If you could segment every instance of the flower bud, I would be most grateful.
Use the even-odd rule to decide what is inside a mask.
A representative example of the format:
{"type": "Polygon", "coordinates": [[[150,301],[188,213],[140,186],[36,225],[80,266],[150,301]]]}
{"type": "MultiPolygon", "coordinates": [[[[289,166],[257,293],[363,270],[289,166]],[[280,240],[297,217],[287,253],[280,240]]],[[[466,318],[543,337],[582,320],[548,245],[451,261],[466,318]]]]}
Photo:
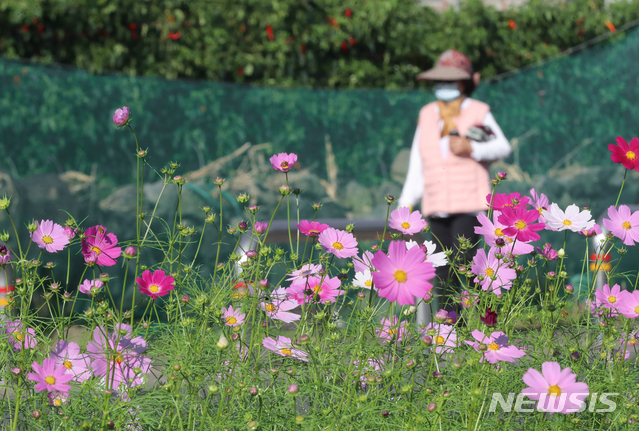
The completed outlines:
{"type": "Polygon", "coordinates": [[[555,278],[556,277],[556,273],[553,271],[549,271],[547,274],[547,278],[551,280],[555,278]]]}
{"type": "Polygon", "coordinates": [[[492,185],[498,185],[500,181],[496,178],[492,178],[490,181],[492,185]]]}
{"type": "Polygon", "coordinates": [[[504,238],[499,237],[495,239],[495,245],[498,247],[504,247],[506,244],[506,240],[505,242],[504,238]]]}
{"type": "Polygon", "coordinates": [[[228,233],[232,235],[233,235],[237,232],[236,228],[232,227],[229,227],[227,230],[228,233]]]}
{"type": "Polygon", "coordinates": [[[565,256],[565,250],[562,248],[557,251],[557,254],[559,258],[564,258],[565,256]]]}
{"type": "Polygon", "coordinates": [[[445,310],[441,309],[435,314],[434,318],[438,323],[442,323],[445,322],[448,316],[448,312],[445,310]]]}
{"type": "Polygon", "coordinates": [[[258,255],[258,253],[257,252],[252,250],[248,250],[245,254],[247,258],[251,259],[255,259],[258,255]]]}
{"type": "Polygon", "coordinates": [[[425,336],[421,338],[422,342],[425,346],[429,346],[432,344],[433,338],[429,335],[425,335],[425,336]]]}
{"type": "Polygon", "coordinates": [[[124,251],[124,256],[128,258],[132,258],[136,256],[137,252],[135,247],[133,246],[128,246],[124,251]]]}
{"type": "Polygon", "coordinates": [[[37,230],[38,226],[37,222],[33,221],[32,222],[28,224],[27,228],[29,232],[34,232],[37,230]]]}
{"type": "Polygon", "coordinates": [[[20,376],[18,375],[22,374],[22,370],[19,367],[15,367],[11,369],[11,373],[16,376],[20,376]]]}
{"type": "Polygon", "coordinates": [[[389,416],[389,412],[385,410],[384,409],[381,413],[381,414],[383,418],[387,418],[389,416]]]}
{"type": "Polygon", "coordinates": [[[247,423],[247,428],[250,430],[256,430],[258,426],[257,422],[255,421],[251,421],[247,423]]]}
{"type": "Polygon", "coordinates": [[[108,273],[101,273],[99,276],[99,280],[102,282],[108,282],[110,279],[110,277],[108,273]]]}
{"type": "Polygon", "coordinates": [[[244,221],[240,221],[237,226],[239,231],[241,232],[245,232],[248,228],[248,224],[244,221]]]}
{"type": "Polygon", "coordinates": [[[500,180],[505,180],[507,177],[507,173],[502,171],[497,173],[497,178],[500,180]]]}
{"type": "Polygon", "coordinates": [[[39,410],[34,410],[32,413],[33,418],[35,419],[39,419],[41,416],[41,414],[39,410]]]}
{"type": "Polygon", "coordinates": [[[364,292],[358,292],[357,297],[359,299],[365,299],[366,295],[366,293],[364,292]]]}
{"type": "Polygon", "coordinates": [[[313,203],[312,206],[315,211],[319,210],[320,208],[321,210],[322,204],[320,203],[313,203]]]}
{"type": "Polygon", "coordinates": [[[244,203],[248,202],[249,198],[250,198],[248,194],[244,193],[240,193],[236,198],[237,202],[240,203],[244,203]]]}
{"type": "Polygon", "coordinates": [[[182,175],[175,175],[172,180],[175,184],[179,185],[183,185],[187,182],[186,181],[182,175]]]}
{"type": "Polygon", "coordinates": [[[259,206],[255,205],[251,205],[247,207],[247,209],[251,214],[255,214],[259,210],[259,206]]]}
{"type": "Polygon", "coordinates": [[[283,185],[279,187],[279,192],[284,196],[289,195],[291,192],[291,188],[287,185],[283,185]]]}
{"type": "Polygon", "coordinates": [[[63,299],[68,301],[69,300],[71,299],[71,293],[69,292],[65,292],[63,295],[63,299]]]}
{"type": "Polygon", "coordinates": [[[213,182],[214,184],[218,186],[222,186],[226,180],[219,177],[217,177],[213,182]]]}
{"type": "Polygon", "coordinates": [[[568,293],[572,293],[574,292],[574,288],[572,284],[566,284],[565,289],[566,292],[568,293]]]}
{"type": "Polygon", "coordinates": [[[288,386],[287,390],[289,394],[294,395],[298,393],[299,392],[299,388],[296,384],[292,384],[288,386]]]}
{"type": "Polygon", "coordinates": [[[229,343],[226,337],[222,334],[221,333],[219,340],[216,345],[218,349],[222,350],[226,349],[229,345],[229,343]]]}
{"type": "Polygon", "coordinates": [[[293,188],[291,192],[297,196],[301,193],[301,189],[299,188],[293,188]]]}
{"type": "Polygon", "coordinates": [[[436,403],[430,403],[427,408],[428,412],[432,413],[433,412],[437,409],[437,407],[436,403]]]}
{"type": "Polygon", "coordinates": [[[7,198],[5,193],[5,195],[0,200],[0,210],[5,210],[9,208],[10,204],[11,198],[7,198]]]}
{"type": "Polygon", "coordinates": [[[433,297],[434,296],[430,293],[426,293],[423,298],[423,301],[427,303],[430,303],[432,301],[433,297]]]}
{"type": "Polygon", "coordinates": [[[253,386],[254,387],[249,388],[249,393],[251,396],[255,396],[258,395],[259,391],[258,388],[253,386]]]}

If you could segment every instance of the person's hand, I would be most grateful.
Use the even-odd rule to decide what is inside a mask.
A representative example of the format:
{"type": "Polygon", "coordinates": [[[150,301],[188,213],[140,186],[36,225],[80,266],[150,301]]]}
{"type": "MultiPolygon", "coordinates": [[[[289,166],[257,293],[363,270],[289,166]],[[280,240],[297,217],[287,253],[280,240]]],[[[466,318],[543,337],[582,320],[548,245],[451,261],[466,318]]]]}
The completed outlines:
{"type": "Polygon", "coordinates": [[[471,142],[468,138],[453,135],[449,137],[449,146],[452,153],[459,157],[470,157],[473,150],[471,142]]]}

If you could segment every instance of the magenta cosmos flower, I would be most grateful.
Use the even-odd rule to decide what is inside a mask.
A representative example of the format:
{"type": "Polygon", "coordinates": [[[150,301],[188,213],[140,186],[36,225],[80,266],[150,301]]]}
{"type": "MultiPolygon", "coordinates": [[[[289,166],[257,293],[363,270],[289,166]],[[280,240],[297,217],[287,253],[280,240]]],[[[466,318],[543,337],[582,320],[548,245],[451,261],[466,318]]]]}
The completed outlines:
{"type": "Polygon", "coordinates": [[[9,335],[9,341],[17,351],[25,348],[29,349],[34,348],[37,344],[37,340],[35,336],[35,332],[33,328],[25,328],[23,323],[20,319],[8,322],[4,324],[4,333],[9,335]]]}
{"type": "Polygon", "coordinates": [[[317,237],[324,231],[329,228],[329,225],[321,223],[314,221],[302,220],[297,226],[300,232],[304,235],[312,237],[317,237]]]}
{"type": "Polygon", "coordinates": [[[10,262],[11,258],[11,254],[9,249],[5,246],[0,246],[0,265],[5,265],[10,262]]]}
{"type": "Polygon", "coordinates": [[[592,219],[590,211],[586,210],[580,211],[578,206],[574,204],[568,206],[565,212],[559,208],[559,206],[553,202],[548,210],[542,210],[546,226],[555,231],[569,230],[575,232],[592,228],[595,223],[592,219]]]}
{"type": "Polygon", "coordinates": [[[225,325],[231,327],[239,326],[244,323],[246,314],[241,313],[241,309],[234,310],[231,304],[228,308],[223,307],[222,310],[223,314],[222,319],[225,325]]]}
{"type": "Polygon", "coordinates": [[[627,318],[632,319],[639,317],[639,289],[632,292],[626,291],[625,290],[620,292],[620,293],[615,304],[617,310],[627,318]]]}
{"type": "Polygon", "coordinates": [[[432,337],[432,343],[435,348],[435,353],[439,354],[443,353],[452,352],[457,346],[457,338],[454,326],[438,323],[429,323],[424,329],[422,335],[422,339],[427,336],[432,337]]]}
{"type": "Polygon", "coordinates": [[[36,382],[35,389],[39,392],[48,391],[52,392],[57,391],[67,394],[70,389],[70,385],[66,383],[72,380],[74,376],[66,373],[66,368],[63,366],[57,366],[53,358],[45,358],[42,365],[41,365],[34,361],[32,364],[33,373],[28,373],[28,380],[36,382]]]}
{"type": "Polygon", "coordinates": [[[268,223],[266,222],[259,222],[259,221],[254,223],[253,230],[258,236],[261,235],[266,232],[266,231],[268,227],[268,223]]]}
{"type": "Polygon", "coordinates": [[[284,336],[277,336],[275,339],[268,337],[264,339],[262,343],[264,347],[281,356],[296,359],[303,361],[308,362],[307,353],[294,347],[290,339],[284,336]]]}
{"type": "Polygon", "coordinates": [[[42,220],[38,225],[37,229],[31,233],[31,239],[41,248],[51,253],[55,253],[64,249],[64,248],[69,242],[68,236],[66,235],[62,226],[57,224],[50,220],[42,220]]]}
{"type": "Polygon", "coordinates": [[[76,381],[81,382],[89,378],[91,374],[88,370],[90,361],[87,355],[80,353],[80,348],[77,343],[61,340],[56,343],[55,349],[51,353],[51,357],[54,361],[56,366],[64,366],[64,373],[73,376],[76,381]]]}
{"type": "Polygon", "coordinates": [[[321,277],[312,276],[305,279],[301,279],[295,280],[287,290],[290,299],[296,300],[299,304],[315,302],[327,303],[328,302],[335,302],[336,298],[344,293],[340,290],[341,282],[337,277],[330,278],[329,276],[321,277]]]}
{"type": "Polygon", "coordinates": [[[414,211],[411,213],[409,207],[401,207],[391,212],[391,217],[389,221],[389,227],[393,229],[398,230],[403,234],[408,235],[412,235],[421,231],[427,224],[419,211],[414,211]]]}
{"type": "Polygon", "coordinates": [[[120,126],[124,126],[128,124],[130,112],[129,108],[125,106],[122,107],[115,110],[113,117],[113,121],[116,125],[120,126]]]}
{"type": "Polygon", "coordinates": [[[97,279],[91,280],[85,279],[82,284],[79,285],[78,288],[79,291],[90,296],[92,296],[96,293],[103,287],[104,283],[97,279]]]}
{"type": "Polygon", "coordinates": [[[489,336],[487,336],[479,330],[474,330],[471,334],[476,341],[465,341],[465,343],[469,344],[478,352],[483,352],[480,348],[480,343],[486,346],[483,357],[480,361],[484,359],[488,362],[494,364],[500,361],[511,362],[515,362],[515,360],[524,356],[526,352],[516,347],[508,344],[509,338],[502,332],[494,332],[489,336]]]}
{"type": "Polygon", "coordinates": [[[621,298],[622,292],[619,285],[615,284],[611,289],[607,283],[602,288],[595,291],[595,295],[596,299],[600,302],[602,307],[610,309],[617,309],[617,303],[621,298]]]}
{"type": "Polygon", "coordinates": [[[539,216],[538,210],[528,210],[522,207],[518,208],[515,210],[507,206],[502,209],[502,214],[498,217],[498,221],[507,227],[503,229],[503,233],[508,236],[524,242],[540,240],[540,236],[535,232],[544,229],[544,223],[535,223],[539,216]]]}
{"type": "Polygon", "coordinates": [[[610,206],[608,210],[608,217],[611,219],[603,219],[603,224],[613,235],[622,240],[625,245],[633,246],[635,242],[639,242],[639,210],[631,214],[629,207],[625,205],[620,205],[618,211],[614,206],[610,206]]]}
{"type": "Polygon", "coordinates": [[[435,277],[435,270],[432,263],[424,261],[424,255],[420,247],[414,247],[407,251],[405,241],[392,241],[387,255],[381,251],[376,252],[372,260],[373,265],[377,271],[373,273],[373,281],[378,291],[378,295],[392,302],[396,302],[400,305],[415,305],[414,297],[423,298],[434,286],[428,281],[435,277]]]}
{"type": "Polygon", "coordinates": [[[630,144],[627,143],[623,137],[616,137],[617,145],[609,144],[608,148],[611,152],[611,160],[615,163],[620,163],[627,169],[635,169],[639,171],[639,138],[632,138],[630,144]]]}
{"type": "Polygon", "coordinates": [[[473,259],[473,264],[471,268],[472,273],[478,276],[473,281],[480,284],[483,290],[493,292],[498,296],[501,292],[501,288],[509,290],[512,282],[517,276],[515,269],[509,268],[507,263],[502,260],[495,257],[495,249],[490,249],[487,255],[483,249],[479,249],[473,259]],[[484,277],[480,281],[479,277],[484,277]]]}
{"type": "Polygon", "coordinates": [[[293,153],[287,154],[289,153],[280,153],[274,155],[270,158],[270,162],[275,170],[283,172],[289,172],[297,161],[297,155],[293,153]]]}
{"type": "Polygon", "coordinates": [[[140,292],[152,298],[152,299],[169,294],[174,288],[175,279],[171,276],[167,276],[163,270],[155,270],[152,274],[150,270],[146,270],[142,273],[142,277],[137,278],[136,282],[139,286],[140,292]]]}
{"type": "Polygon", "coordinates": [[[270,294],[270,301],[262,302],[259,305],[269,318],[289,323],[293,322],[300,319],[300,315],[289,312],[299,306],[297,300],[287,299],[288,294],[286,288],[279,287],[270,294]]]}
{"type": "Polygon", "coordinates": [[[326,252],[334,255],[338,258],[349,258],[357,255],[358,251],[358,243],[352,234],[345,231],[339,230],[332,228],[326,228],[319,236],[319,242],[326,252]]]}
{"type": "Polygon", "coordinates": [[[119,243],[116,235],[112,233],[106,233],[106,228],[100,225],[89,227],[85,232],[85,237],[82,241],[82,253],[87,263],[95,263],[100,266],[114,266],[117,258],[121,256],[121,248],[115,246],[119,243]]]}
{"type": "Polygon", "coordinates": [[[491,194],[487,195],[486,199],[489,206],[492,198],[493,202],[492,206],[493,210],[502,211],[506,207],[513,209],[522,208],[529,204],[530,199],[526,196],[522,197],[520,193],[514,193],[508,194],[502,193],[495,194],[493,199],[491,194]]]}
{"type": "Polygon", "coordinates": [[[576,412],[581,409],[584,404],[584,399],[589,396],[589,388],[587,384],[576,381],[576,374],[571,373],[571,368],[566,368],[562,370],[559,364],[555,362],[543,362],[541,373],[535,369],[529,368],[524,374],[522,378],[527,387],[522,390],[522,394],[533,400],[538,401],[537,406],[537,410],[546,412],[567,414],[576,412]]]}
{"type": "Polygon", "coordinates": [[[376,331],[377,335],[388,343],[397,342],[401,342],[404,336],[408,335],[408,332],[406,328],[406,322],[399,322],[399,320],[396,316],[392,316],[390,319],[382,318],[380,322],[381,328],[377,328],[376,331]]]}
{"type": "Polygon", "coordinates": [[[481,226],[474,226],[474,233],[483,235],[486,243],[492,247],[496,247],[496,240],[499,238],[503,239],[505,243],[502,254],[522,255],[531,253],[535,248],[531,245],[522,241],[514,241],[514,238],[505,235],[503,231],[506,227],[506,226],[499,222],[498,217],[502,214],[496,210],[493,215],[494,221],[492,223],[487,216],[481,213],[476,216],[481,225],[481,226]]]}

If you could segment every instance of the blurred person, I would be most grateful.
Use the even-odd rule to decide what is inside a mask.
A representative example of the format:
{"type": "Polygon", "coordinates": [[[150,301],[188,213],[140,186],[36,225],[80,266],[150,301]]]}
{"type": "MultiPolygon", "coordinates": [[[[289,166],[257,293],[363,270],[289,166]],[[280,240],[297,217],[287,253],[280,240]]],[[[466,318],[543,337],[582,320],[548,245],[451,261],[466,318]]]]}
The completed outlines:
{"type": "MultiPolygon", "coordinates": [[[[459,249],[458,238],[462,236],[476,245],[480,236],[474,233],[474,227],[478,224],[476,215],[489,209],[486,198],[491,192],[489,162],[507,157],[511,150],[510,145],[486,104],[470,97],[480,80],[479,72],[474,72],[470,60],[458,51],[449,50],[441,54],[433,68],[418,75],[417,80],[434,81],[434,94],[437,100],[424,106],[420,111],[410,155],[408,172],[398,205],[412,207],[421,199],[422,213],[427,219],[432,233],[445,249],[454,250],[448,261],[453,259],[459,249]]],[[[459,311],[459,306],[452,300],[457,293],[459,284],[449,266],[437,267],[438,282],[436,292],[441,308],[450,311],[459,311]]],[[[467,250],[463,253],[467,261],[473,257],[475,251],[467,250]]]]}

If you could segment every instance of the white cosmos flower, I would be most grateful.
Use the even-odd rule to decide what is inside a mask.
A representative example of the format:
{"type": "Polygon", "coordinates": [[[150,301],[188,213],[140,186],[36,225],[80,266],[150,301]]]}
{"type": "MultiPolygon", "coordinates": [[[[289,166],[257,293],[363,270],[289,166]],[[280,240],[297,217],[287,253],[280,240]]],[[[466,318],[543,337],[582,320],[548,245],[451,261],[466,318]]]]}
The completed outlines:
{"type": "Polygon", "coordinates": [[[362,272],[356,272],[354,280],[353,285],[357,287],[367,289],[371,289],[373,282],[371,271],[366,269],[362,272]]]}
{"type": "Polygon", "coordinates": [[[567,207],[566,212],[562,211],[556,203],[551,203],[549,210],[542,209],[542,214],[545,219],[545,223],[548,228],[558,231],[569,230],[576,232],[589,229],[593,227],[596,221],[592,220],[590,211],[586,210],[580,212],[578,205],[573,204],[567,207]]]}
{"type": "MultiPolygon", "coordinates": [[[[435,253],[436,248],[436,244],[431,241],[424,241],[423,245],[426,249],[426,257],[425,261],[430,262],[434,267],[438,267],[447,265],[448,263],[446,253],[442,252],[435,253]]],[[[407,249],[411,249],[415,246],[420,246],[417,242],[411,240],[406,243],[407,249]]]]}

